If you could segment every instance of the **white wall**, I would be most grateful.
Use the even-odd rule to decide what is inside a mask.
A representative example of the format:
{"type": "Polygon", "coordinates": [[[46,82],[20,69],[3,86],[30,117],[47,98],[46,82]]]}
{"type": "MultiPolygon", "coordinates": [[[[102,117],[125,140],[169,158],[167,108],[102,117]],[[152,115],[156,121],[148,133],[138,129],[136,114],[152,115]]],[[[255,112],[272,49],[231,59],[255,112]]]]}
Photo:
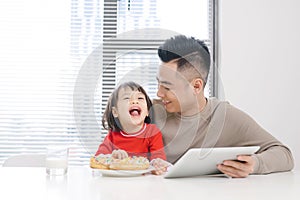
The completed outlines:
{"type": "Polygon", "coordinates": [[[260,124],[277,138],[291,148],[296,162],[296,168],[300,169],[300,89],[300,70],[300,0],[220,0],[220,41],[221,49],[220,72],[224,89],[225,99],[234,105],[245,111],[253,117],[260,124]]]}

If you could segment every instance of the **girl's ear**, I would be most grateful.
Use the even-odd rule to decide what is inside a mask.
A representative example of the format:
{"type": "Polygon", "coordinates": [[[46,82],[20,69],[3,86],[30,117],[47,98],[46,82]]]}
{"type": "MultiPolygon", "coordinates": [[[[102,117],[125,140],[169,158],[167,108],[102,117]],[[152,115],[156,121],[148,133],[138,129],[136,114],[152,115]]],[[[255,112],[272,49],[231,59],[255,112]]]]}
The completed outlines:
{"type": "Polygon", "coordinates": [[[118,117],[118,113],[116,107],[112,107],[112,113],[114,117],[118,117]]]}

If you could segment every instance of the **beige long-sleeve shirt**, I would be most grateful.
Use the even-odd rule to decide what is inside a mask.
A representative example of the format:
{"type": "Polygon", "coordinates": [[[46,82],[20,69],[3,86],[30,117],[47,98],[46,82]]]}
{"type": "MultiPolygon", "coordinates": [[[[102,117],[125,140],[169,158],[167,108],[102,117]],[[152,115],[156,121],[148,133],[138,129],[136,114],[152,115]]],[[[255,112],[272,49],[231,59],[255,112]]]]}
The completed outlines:
{"type": "Polygon", "coordinates": [[[167,113],[163,107],[158,101],[154,101],[154,107],[153,105],[155,115],[154,120],[158,127],[160,128],[163,135],[166,155],[169,162],[174,163],[190,148],[219,147],[257,146],[261,146],[259,150],[254,156],[256,162],[253,174],[254,173],[259,174],[291,170],[294,166],[292,154],[288,147],[284,145],[253,120],[250,116],[226,102],[220,101],[215,98],[209,98],[206,107],[199,113],[193,116],[186,117],[176,113],[167,113]]]}

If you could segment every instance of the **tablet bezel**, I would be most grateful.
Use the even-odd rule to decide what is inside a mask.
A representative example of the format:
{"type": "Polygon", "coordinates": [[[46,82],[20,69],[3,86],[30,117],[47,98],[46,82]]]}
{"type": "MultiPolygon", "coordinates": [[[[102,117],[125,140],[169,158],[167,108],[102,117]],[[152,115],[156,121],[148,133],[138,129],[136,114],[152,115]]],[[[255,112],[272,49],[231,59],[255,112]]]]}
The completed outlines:
{"type": "Polygon", "coordinates": [[[226,147],[204,148],[192,148],[187,151],[172,167],[170,167],[164,176],[164,178],[171,178],[186,177],[204,175],[208,175],[222,173],[217,169],[217,165],[221,163],[225,160],[236,160],[238,155],[251,155],[258,151],[260,147],[258,146],[246,146],[242,147],[226,147]]]}

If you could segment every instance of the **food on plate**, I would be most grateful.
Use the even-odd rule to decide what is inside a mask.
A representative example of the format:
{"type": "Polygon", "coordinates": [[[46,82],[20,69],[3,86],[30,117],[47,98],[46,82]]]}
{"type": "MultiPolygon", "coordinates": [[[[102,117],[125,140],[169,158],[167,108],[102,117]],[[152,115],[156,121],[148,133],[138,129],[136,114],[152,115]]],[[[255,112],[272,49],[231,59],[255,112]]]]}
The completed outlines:
{"type": "Polygon", "coordinates": [[[109,166],[110,169],[119,170],[141,170],[149,168],[150,164],[148,159],[144,157],[137,157],[133,156],[135,157],[129,157],[122,159],[112,159],[112,160],[109,166]]]}
{"type": "Polygon", "coordinates": [[[109,166],[111,161],[111,157],[106,156],[101,154],[100,156],[94,157],[94,156],[90,158],[90,167],[96,169],[109,169],[109,166]]]}
{"type": "Polygon", "coordinates": [[[148,169],[150,165],[150,163],[148,159],[144,157],[138,156],[129,157],[122,159],[120,159],[112,158],[111,155],[105,155],[101,154],[98,156],[94,156],[90,158],[90,167],[96,169],[103,169],[122,170],[141,170],[148,169]]]}

